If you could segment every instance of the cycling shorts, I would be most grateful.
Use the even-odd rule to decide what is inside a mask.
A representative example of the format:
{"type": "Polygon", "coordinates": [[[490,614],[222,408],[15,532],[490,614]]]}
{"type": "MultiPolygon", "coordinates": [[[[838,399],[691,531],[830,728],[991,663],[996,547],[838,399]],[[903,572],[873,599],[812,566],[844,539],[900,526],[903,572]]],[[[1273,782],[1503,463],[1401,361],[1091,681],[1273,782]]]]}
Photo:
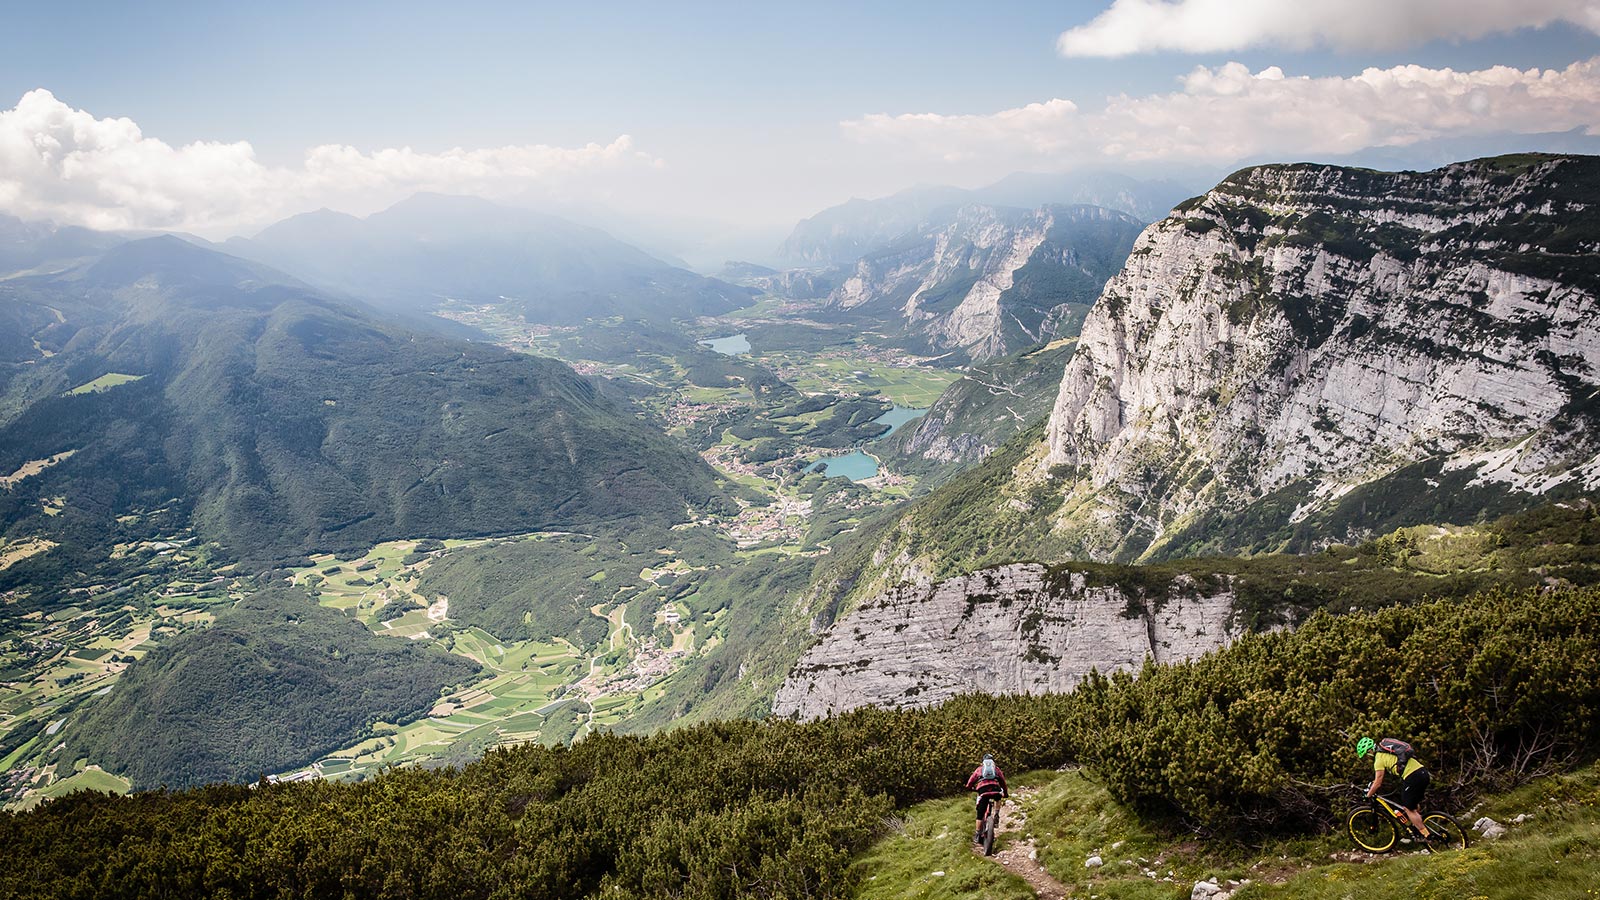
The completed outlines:
{"type": "Polygon", "coordinates": [[[976,802],[976,817],[982,819],[987,813],[990,802],[997,802],[1004,796],[1000,791],[979,793],[976,802]]]}
{"type": "Polygon", "coordinates": [[[1419,810],[1421,802],[1431,782],[1431,776],[1425,768],[1413,772],[1411,776],[1403,780],[1399,798],[1400,805],[1410,810],[1419,810]]]}

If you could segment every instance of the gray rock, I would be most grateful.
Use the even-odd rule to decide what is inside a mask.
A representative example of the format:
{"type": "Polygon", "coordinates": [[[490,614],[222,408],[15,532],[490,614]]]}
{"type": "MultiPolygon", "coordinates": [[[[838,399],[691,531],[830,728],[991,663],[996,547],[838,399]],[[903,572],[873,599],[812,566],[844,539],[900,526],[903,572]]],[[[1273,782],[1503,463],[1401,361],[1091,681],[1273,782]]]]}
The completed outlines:
{"type": "Polygon", "coordinates": [[[775,695],[773,713],[810,719],[863,706],[914,707],[934,704],[968,692],[1037,694],[1070,690],[1093,668],[1103,673],[1139,668],[1147,657],[1162,662],[1194,658],[1231,641],[1238,633],[1232,618],[1233,591],[1229,587],[1209,595],[1191,580],[1179,579],[1163,604],[1145,603],[1141,614],[1128,618],[1129,597],[1116,587],[1090,585],[1080,572],[1051,582],[1045,566],[1015,563],[932,585],[903,585],[867,601],[833,626],[797,663],[775,695]]]}
{"type": "MultiPolygon", "coordinates": [[[[1068,304],[1043,305],[1026,291],[1013,291],[1018,271],[1031,264],[1050,267],[1096,285],[1115,273],[1098,252],[1080,255],[1069,235],[1083,228],[1093,231],[1107,244],[1120,235],[1124,248],[1138,231],[1140,222],[1126,214],[1091,206],[1049,206],[1028,210],[974,204],[961,207],[944,219],[927,223],[899,240],[895,249],[868,254],[842,273],[827,302],[836,308],[876,312],[921,338],[935,350],[959,350],[976,360],[1006,355],[1055,336],[1067,317],[1068,304]]],[[[1077,297],[1080,309],[1094,297],[1077,297]]]]}
{"type": "Polygon", "coordinates": [[[1488,817],[1483,817],[1474,822],[1473,829],[1479,831],[1483,838],[1490,840],[1496,840],[1508,833],[1508,829],[1502,824],[1488,817]]]}
{"type": "Polygon", "coordinates": [[[1562,411],[1600,388],[1600,304],[1591,279],[1531,237],[1574,217],[1592,223],[1600,208],[1571,199],[1563,178],[1587,178],[1593,163],[1574,159],[1544,161],[1516,179],[1502,179],[1485,163],[1466,163],[1427,173],[1374,173],[1324,166],[1263,166],[1241,172],[1177,214],[1144,230],[1123,270],[1109,282],[1086,322],[1057,397],[1039,470],[1073,467],[1055,534],[1095,558],[1135,558],[1159,551],[1184,525],[1209,512],[1238,510],[1278,490],[1294,491],[1277,524],[1282,528],[1330,509],[1351,490],[1393,476],[1422,480],[1401,470],[1423,459],[1443,464],[1432,484],[1483,485],[1533,498],[1561,484],[1600,488],[1600,431],[1568,424],[1562,411]],[[1306,218],[1336,225],[1351,242],[1329,247],[1306,218]],[[1495,229],[1506,216],[1526,217],[1526,227],[1495,229]],[[1148,484],[1171,477],[1173,487],[1151,497],[1148,484]],[[1452,229],[1479,233],[1471,243],[1445,236],[1452,229]],[[1504,259],[1549,259],[1536,269],[1504,259]],[[1557,369],[1546,362],[1553,358],[1573,360],[1557,369]]]}

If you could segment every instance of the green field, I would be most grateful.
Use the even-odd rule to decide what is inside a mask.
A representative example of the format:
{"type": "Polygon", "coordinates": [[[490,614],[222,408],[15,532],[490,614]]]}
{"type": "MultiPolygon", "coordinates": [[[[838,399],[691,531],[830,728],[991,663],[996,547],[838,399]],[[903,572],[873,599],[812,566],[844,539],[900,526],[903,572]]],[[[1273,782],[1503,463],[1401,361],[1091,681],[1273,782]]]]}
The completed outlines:
{"type": "Polygon", "coordinates": [[[45,615],[33,613],[14,620],[0,647],[0,669],[8,673],[0,683],[0,739],[6,750],[0,757],[0,771],[18,774],[9,792],[0,795],[6,809],[24,808],[80,787],[126,792],[127,781],[92,767],[68,776],[56,772],[62,761],[53,752],[75,713],[107,694],[128,665],[148,653],[160,639],[192,629],[205,627],[216,617],[210,608],[228,601],[229,583],[215,589],[219,597],[198,597],[191,591],[195,583],[211,584],[210,578],[199,582],[189,575],[166,582],[157,598],[139,598],[120,605],[67,607],[45,615]]]}
{"type": "Polygon", "coordinates": [[[108,373],[66,392],[66,396],[74,396],[105,391],[121,385],[137,381],[145,377],[144,375],[135,375],[119,373],[108,373]]]}
{"type": "MultiPolygon", "coordinates": [[[[611,688],[595,697],[593,704],[582,698],[562,703],[592,671],[600,678],[624,675],[637,652],[638,637],[624,626],[625,606],[598,604],[593,614],[606,622],[605,637],[595,647],[583,648],[566,641],[504,640],[476,626],[462,626],[449,618],[446,605],[417,593],[418,576],[439,554],[480,547],[489,541],[450,541],[435,550],[418,554],[418,541],[397,541],[379,545],[357,560],[318,556],[293,573],[292,580],[312,589],[322,605],[348,612],[376,633],[397,638],[442,641],[450,652],[475,660],[485,668],[481,679],[445,694],[428,714],[411,723],[379,726],[377,735],[330,754],[303,769],[283,773],[284,778],[303,773],[345,780],[367,778],[387,766],[436,761],[463,763],[493,747],[550,740],[552,733],[546,722],[556,713],[555,739],[568,741],[593,729],[621,723],[640,704],[642,691],[611,688]],[[384,611],[391,603],[414,604],[401,615],[385,618],[384,611]],[[430,617],[429,605],[442,615],[430,617]]],[[[659,564],[639,570],[639,582],[694,570],[690,563],[663,550],[659,564]]],[[[541,535],[527,535],[493,541],[498,546],[539,539],[541,535]]],[[[584,582],[597,584],[607,579],[602,570],[584,582]]]]}
{"type": "Polygon", "coordinates": [[[931,405],[945,389],[961,377],[960,371],[927,367],[910,367],[866,360],[855,354],[830,352],[826,354],[770,354],[770,362],[776,366],[792,367],[794,374],[788,381],[803,392],[815,392],[848,390],[852,392],[865,390],[880,394],[898,406],[910,408],[925,408],[931,405]]]}
{"type": "Polygon", "coordinates": [[[89,790],[120,794],[128,793],[131,785],[127,780],[103,771],[98,768],[87,768],[52,784],[37,795],[38,799],[51,799],[69,794],[78,790],[89,790]]]}

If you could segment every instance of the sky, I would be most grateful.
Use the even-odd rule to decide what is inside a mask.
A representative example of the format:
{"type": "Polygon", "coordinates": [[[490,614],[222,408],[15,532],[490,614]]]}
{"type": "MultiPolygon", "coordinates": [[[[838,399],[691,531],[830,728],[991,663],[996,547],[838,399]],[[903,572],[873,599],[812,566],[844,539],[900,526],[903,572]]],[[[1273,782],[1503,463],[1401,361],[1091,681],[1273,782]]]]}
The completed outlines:
{"type": "MultiPolygon", "coordinates": [[[[1600,0],[1058,0],[1054,2],[558,3],[348,3],[0,2],[0,213],[94,227],[186,230],[213,237],[252,232],[284,216],[324,206],[364,215],[421,189],[470,194],[559,210],[610,210],[615,217],[765,233],[852,197],[879,197],[918,184],[982,185],[1016,171],[1106,170],[1200,180],[1244,161],[1348,158],[1375,147],[1395,152],[1516,133],[1600,137],[1600,0]]],[[[1514,138],[1537,150],[1550,138],[1514,138]]]]}

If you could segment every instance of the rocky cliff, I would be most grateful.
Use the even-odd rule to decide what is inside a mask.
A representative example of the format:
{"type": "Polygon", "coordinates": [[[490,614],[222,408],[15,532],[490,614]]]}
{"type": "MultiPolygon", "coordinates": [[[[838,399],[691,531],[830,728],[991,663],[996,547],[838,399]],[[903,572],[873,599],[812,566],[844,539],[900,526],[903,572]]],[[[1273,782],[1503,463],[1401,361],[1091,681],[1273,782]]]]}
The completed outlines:
{"type": "Polygon", "coordinates": [[[944,186],[918,186],[887,197],[869,200],[853,199],[799,222],[776,254],[793,264],[805,266],[848,266],[859,258],[894,244],[901,236],[921,229],[960,206],[969,205],[1031,209],[1044,205],[1089,205],[1126,213],[1143,223],[1164,217],[1180,201],[1195,194],[1201,186],[1142,180],[1111,172],[1082,170],[1071,173],[1016,173],[988,186],[970,190],[944,186]]]}
{"type": "Polygon", "coordinates": [[[1035,211],[970,204],[905,235],[886,248],[863,257],[843,273],[827,301],[837,313],[853,313],[904,332],[920,350],[978,360],[1007,355],[1059,336],[1072,336],[1106,280],[1119,269],[1139,230],[1138,221],[1125,214],[1090,206],[1044,206],[1035,211]]]}
{"type": "Polygon", "coordinates": [[[1463,163],[1427,173],[1388,173],[1314,165],[1263,166],[1242,171],[1147,229],[1089,316],[1055,402],[1039,475],[1060,482],[1066,499],[1052,512],[1054,531],[1092,557],[1130,559],[1219,550],[1274,549],[1293,537],[1312,543],[1351,539],[1406,518],[1461,518],[1600,486],[1600,186],[1600,158],[1528,155],[1463,163]]]}
{"type": "Polygon", "coordinates": [[[1224,644],[1236,636],[1232,611],[1234,596],[1225,578],[1206,586],[1182,576],[1158,596],[1147,599],[1125,587],[1094,583],[1091,573],[1050,570],[1038,564],[1014,564],[934,584],[902,585],[870,600],[829,628],[792,670],[773,700],[774,714],[813,718],[867,705],[902,707],[931,705],[963,693],[1042,693],[1068,690],[1092,669],[1105,672],[1138,668],[1147,658],[1160,662],[1192,658],[1224,644]]]}

